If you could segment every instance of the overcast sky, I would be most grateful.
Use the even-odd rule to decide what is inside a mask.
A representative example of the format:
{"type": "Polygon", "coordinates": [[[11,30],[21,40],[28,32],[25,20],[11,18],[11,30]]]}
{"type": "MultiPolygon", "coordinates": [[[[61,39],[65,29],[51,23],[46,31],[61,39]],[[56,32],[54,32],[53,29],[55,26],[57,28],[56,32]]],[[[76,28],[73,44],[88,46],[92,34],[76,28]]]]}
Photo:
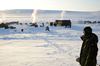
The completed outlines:
{"type": "Polygon", "coordinates": [[[0,10],[11,9],[36,9],[51,10],[62,10],[77,11],[99,11],[100,9],[100,0],[0,0],[0,10]]]}

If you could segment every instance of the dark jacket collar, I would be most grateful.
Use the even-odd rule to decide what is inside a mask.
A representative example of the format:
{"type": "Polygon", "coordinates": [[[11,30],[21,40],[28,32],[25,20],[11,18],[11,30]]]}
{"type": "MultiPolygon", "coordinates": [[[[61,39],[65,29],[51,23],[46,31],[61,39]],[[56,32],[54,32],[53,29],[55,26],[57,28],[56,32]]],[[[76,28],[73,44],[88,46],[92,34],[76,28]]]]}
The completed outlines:
{"type": "Polygon", "coordinates": [[[97,44],[98,42],[98,38],[96,34],[92,33],[92,34],[85,36],[84,35],[80,37],[84,42],[86,39],[90,39],[88,40],[93,41],[95,40],[97,44]]]}
{"type": "Polygon", "coordinates": [[[88,36],[82,35],[80,38],[84,41],[89,38],[92,36],[90,35],[86,35],[88,36]]]}

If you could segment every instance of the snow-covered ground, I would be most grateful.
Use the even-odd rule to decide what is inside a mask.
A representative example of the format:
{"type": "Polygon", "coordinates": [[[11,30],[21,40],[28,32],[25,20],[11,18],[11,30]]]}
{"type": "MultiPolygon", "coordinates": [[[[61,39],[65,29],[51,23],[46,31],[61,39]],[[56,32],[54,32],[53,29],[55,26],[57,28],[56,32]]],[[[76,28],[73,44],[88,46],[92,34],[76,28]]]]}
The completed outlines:
{"type": "MultiPolygon", "coordinates": [[[[0,28],[0,66],[80,66],[78,62],[76,62],[76,58],[78,58],[80,53],[82,42],[81,38],[79,37],[83,35],[83,28],[86,26],[91,26],[93,30],[93,33],[97,34],[97,36],[100,37],[100,24],[79,24],[75,21],[73,19],[72,23],[72,27],[71,28],[59,27],[49,26],[49,24],[45,24],[45,27],[40,27],[34,28],[36,27],[30,27],[29,22],[28,25],[24,25],[24,22],[23,25],[18,25],[14,24],[12,25],[16,27],[16,29],[8,29],[0,28]],[[47,25],[48,25],[51,30],[49,31],[45,31],[45,29],[47,25]],[[21,33],[21,29],[24,29],[23,33],[22,31],[21,33]]],[[[98,47],[99,49],[97,59],[97,63],[100,64],[100,38],[99,38],[98,47]]],[[[24,19],[26,20],[25,17],[24,19]]],[[[45,17],[44,19],[46,19],[45,17]]]]}

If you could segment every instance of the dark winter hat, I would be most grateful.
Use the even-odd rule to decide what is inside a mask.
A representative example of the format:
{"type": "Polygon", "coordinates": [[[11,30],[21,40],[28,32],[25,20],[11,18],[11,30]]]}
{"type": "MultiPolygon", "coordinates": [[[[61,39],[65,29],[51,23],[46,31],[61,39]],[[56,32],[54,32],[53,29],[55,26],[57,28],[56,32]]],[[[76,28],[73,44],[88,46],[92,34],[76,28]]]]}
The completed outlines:
{"type": "Polygon", "coordinates": [[[85,35],[89,35],[92,34],[92,28],[89,26],[85,27],[83,30],[85,31],[85,35]]]}

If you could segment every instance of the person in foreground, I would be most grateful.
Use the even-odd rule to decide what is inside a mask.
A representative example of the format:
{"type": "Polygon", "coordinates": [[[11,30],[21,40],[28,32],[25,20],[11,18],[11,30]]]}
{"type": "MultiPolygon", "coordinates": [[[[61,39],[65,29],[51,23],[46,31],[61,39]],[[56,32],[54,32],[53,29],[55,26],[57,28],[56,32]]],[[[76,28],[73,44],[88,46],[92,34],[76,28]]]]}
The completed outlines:
{"type": "Polygon", "coordinates": [[[88,26],[83,29],[83,34],[85,35],[81,36],[81,38],[83,41],[80,53],[80,57],[75,60],[80,63],[81,66],[96,66],[97,62],[96,56],[97,58],[98,48],[97,44],[98,42],[98,38],[96,34],[92,33],[92,28],[88,26]]]}

